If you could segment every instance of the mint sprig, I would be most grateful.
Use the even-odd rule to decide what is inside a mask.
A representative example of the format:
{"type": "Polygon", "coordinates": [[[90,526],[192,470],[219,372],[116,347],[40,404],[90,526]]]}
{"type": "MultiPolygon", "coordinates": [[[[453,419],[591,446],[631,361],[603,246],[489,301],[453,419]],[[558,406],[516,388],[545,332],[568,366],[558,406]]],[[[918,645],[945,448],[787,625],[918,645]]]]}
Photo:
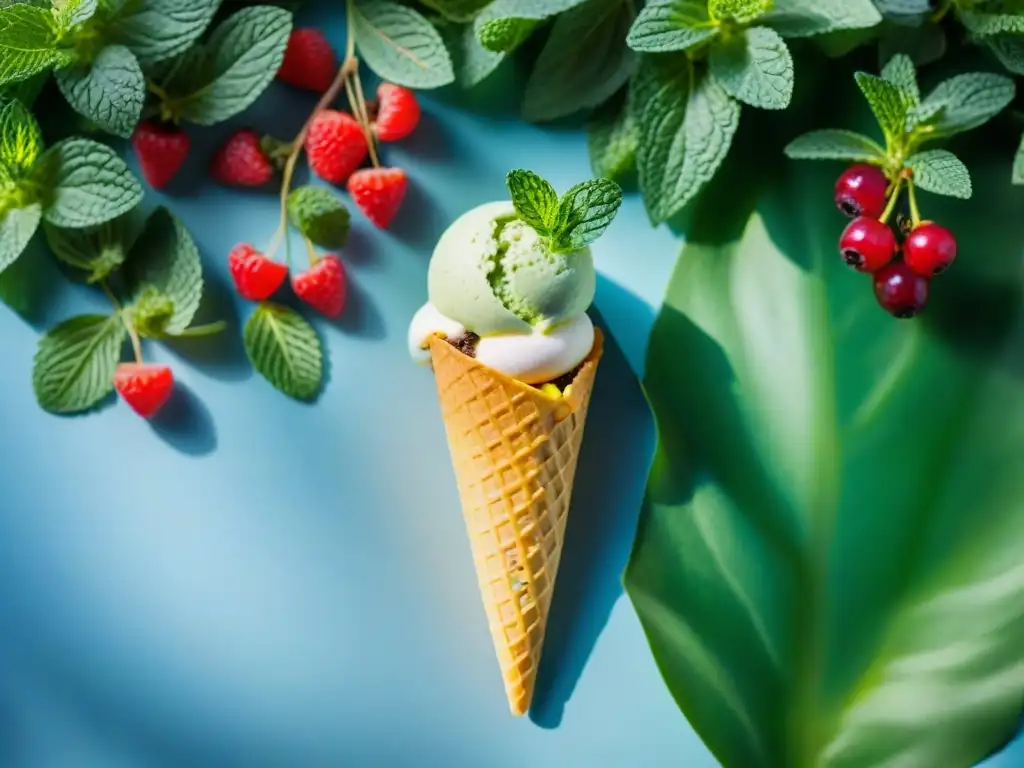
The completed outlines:
{"type": "Polygon", "coordinates": [[[247,322],[243,334],[245,350],[254,368],[276,388],[295,399],[307,401],[314,399],[321,389],[323,381],[323,353],[320,340],[314,328],[296,311],[279,304],[264,302],[259,304],[247,322]]]}
{"type": "Polygon", "coordinates": [[[596,241],[610,225],[622,203],[622,188],[610,179],[602,178],[585,181],[572,187],[560,199],[550,183],[531,170],[516,169],[507,174],[506,181],[517,216],[546,238],[553,252],[568,252],[584,248],[596,241]]]}

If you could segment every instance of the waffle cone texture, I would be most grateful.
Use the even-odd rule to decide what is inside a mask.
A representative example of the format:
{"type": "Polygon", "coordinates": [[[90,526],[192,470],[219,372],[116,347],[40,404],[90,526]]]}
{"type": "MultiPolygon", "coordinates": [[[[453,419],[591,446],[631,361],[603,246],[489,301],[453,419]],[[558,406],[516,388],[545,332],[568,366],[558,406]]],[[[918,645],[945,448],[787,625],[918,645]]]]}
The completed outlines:
{"type": "Polygon", "coordinates": [[[590,397],[603,347],[602,333],[595,328],[595,344],[572,383],[569,396],[556,398],[477,362],[438,337],[430,340],[431,358],[453,466],[483,603],[512,714],[522,715],[530,708],[560,559],[576,469],[590,397]]]}

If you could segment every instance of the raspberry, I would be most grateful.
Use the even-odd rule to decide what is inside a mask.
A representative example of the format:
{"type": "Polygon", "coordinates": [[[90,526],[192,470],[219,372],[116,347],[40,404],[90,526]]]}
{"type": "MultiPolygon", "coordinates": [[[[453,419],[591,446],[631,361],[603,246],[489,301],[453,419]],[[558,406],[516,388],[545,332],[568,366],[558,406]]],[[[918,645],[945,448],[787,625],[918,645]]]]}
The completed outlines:
{"type": "Polygon", "coordinates": [[[329,42],[322,32],[315,28],[297,28],[291,32],[281,66],[276,76],[278,80],[301,89],[322,93],[328,90],[333,81],[338,67],[336,56],[329,42]]]}
{"type": "Polygon", "coordinates": [[[365,134],[357,121],[345,112],[332,110],[321,110],[313,120],[305,141],[305,147],[312,172],[327,182],[334,184],[343,184],[364,160],[368,152],[365,134]]]}
{"type": "Polygon", "coordinates": [[[862,216],[851,221],[842,233],[839,244],[840,253],[847,264],[860,272],[874,272],[890,262],[896,252],[896,242],[894,234],[888,225],[874,218],[862,216]]]}
{"type": "Polygon", "coordinates": [[[328,317],[337,317],[343,311],[347,295],[347,284],[342,264],[336,255],[328,254],[319,260],[306,271],[292,277],[292,286],[297,296],[318,311],[328,317]]]}
{"type": "Polygon", "coordinates": [[[267,183],[273,176],[274,168],[268,157],[263,152],[259,135],[249,129],[241,129],[232,134],[217,152],[211,164],[211,176],[218,182],[226,186],[249,187],[258,187],[267,183]]]}
{"type": "Polygon", "coordinates": [[[229,269],[237,291],[243,298],[253,301],[264,301],[274,294],[284,281],[288,272],[287,266],[269,259],[248,243],[240,243],[233,248],[229,255],[229,269]]]}
{"type": "Polygon", "coordinates": [[[132,136],[131,142],[138,161],[142,175],[153,188],[160,189],[165,188],[177,174],[188,155],[190,148],[190,138],[178,127],[152,121],[144,121],[138,125],[132,136]]]}
{"type": "Polygon", "coordinates": [[[174,384],[173,373],[168,366],[156,364],[132,363],[122,363],[117,366],[114,376],[114,387],[128,405],[139,415],[147,419],[152,418],[164,405],[171,395],[174,384]]]}
{"type": "Polygon", "coordinates": [[[421,109],[414,92],[406,88],[388,83],[382,83],[377,91],[379,105],[374,124],[374,130],[378,140],[387,142],[400,140],[410,135],[417,126],[421,115],[421,109]]]}
{"type": "Polygon", "coordinates": [[[873,285],[876,298],[880,306],[895,317],[904,319],[913,317],[921,312],[927,304],[929,293],[929,280],[915,273],[904,261],[896,261],[881,269],[873,275],[873,285]]]}
{"type": "Polygon", "coordinates": [[[888,180],[879,168],[866,164],[857,164],[849,168],[838,179],[835,188],[835,203],[840,210],[851,218],[862,216],[877,218],[883,213],[887,200],[888,180]]]}
{"type": "Polygon", "coordinates": [[[922,222],[912,230],[903,245],[904,258],[908,266],[923,277],[932,277],[945,271],[955,260],[957,253],[957,244],[952,232],[933,222],[922,222]]]}
{"type": "Polygon", "coordinates": [[[348,181],[348,189],[357,207],[379,228],[386,228],[390,223],[398,211],[404,198],[407,186],[407,180],[405,172],[398,168],[369,168],[355,172],[348,181]]]}

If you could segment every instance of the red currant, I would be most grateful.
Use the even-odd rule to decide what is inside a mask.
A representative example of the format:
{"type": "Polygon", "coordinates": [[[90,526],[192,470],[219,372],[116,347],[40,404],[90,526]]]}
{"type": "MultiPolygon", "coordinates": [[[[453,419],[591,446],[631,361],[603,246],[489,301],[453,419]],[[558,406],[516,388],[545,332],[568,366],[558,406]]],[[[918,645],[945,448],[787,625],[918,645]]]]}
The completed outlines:
{"type": "Polygon", "coordinates": [[[880,306],[896,318],[904,319],[913,317],[921,312],[926,306],[929,294],[929,280],[913,271],[903,260],[887,265],[873,275],[873,285],[876,298],[880,306]]]}
{"type": "Polygon", "coordinates": [[[912,230],[903,245],[904,257],[909,267],[921,276],[930,277],[937,275],[946,270],[957,257],[957,244],[952,232],[933,222],[922,222],[912,230]]]}
{"type": "Polygon", "coordinates": [[[849,223],[841,235],[839,249],[844,260],[848,265],[861,272],[874,272],[891,262],[896,250],[896,242],[894,234],[888,225],[874,218],[861,216],[849,223]]]}
{"type": "Polygon", "coordinates": [[[882,171],[873,165],[858,164],[850,167],[840,176],[836,183],[834,199],[838,209],[851,218],[862,216],[877,218],[884,212],[887,201],[888,180],[882,171]]]}

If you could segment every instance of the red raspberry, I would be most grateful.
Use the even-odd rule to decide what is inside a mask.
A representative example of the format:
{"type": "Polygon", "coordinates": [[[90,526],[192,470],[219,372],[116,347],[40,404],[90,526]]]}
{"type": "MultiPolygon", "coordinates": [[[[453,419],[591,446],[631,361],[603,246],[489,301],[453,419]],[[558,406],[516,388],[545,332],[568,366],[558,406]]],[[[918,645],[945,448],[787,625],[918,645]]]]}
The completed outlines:
{"type": "Polygon", "coordinates": [[[284,264],[269,259],[248,243],[240,243],[233,248],[229,255],[229,269],[237,291],[243,298],[253,301],[264,301],[274,294],[284,281],[288,273],[288,267],[284,264]]]}
{"type": "Polygon", "coordinates": [[[888,225],[874,218],[861,216],[850,222],[842,233],[839,244],[840,253],[846,264],[861,272],[875,272],[893,260],[897,247],[895,236],[888,225]]]}
{"type": "Polygon", "coordinates": [[[217,152],[211,164],[211,176],[218,182],[226,186],[249,187],[258,187],[267,183],[273,177],[274,167],[262,149],[259,135],[250,129],[241,129],[232,134],[217,152]]]}
{"type": "Polygon", "coordinates": [[[138,125],[133,134],[131,141],[143,176],[153,188],[160,189],[166,187],[178,172],[188,155],[190,148],[190,139],[182,130],[174,126],[152,121],[144,121],[138,125]]]}
{"type": "Polygon", "coordinates": [[[334,79],[338,67],[336,56],[329,42],[322,32],[315,28],[297,28],[291,32],[281,66],[276,76],[277,79],[295,87],[319,93],[327,91],[334,79]]]}
{"type": "Polygon", "coordinates": [[[343,184],[364,160],[368,152],[365,134],[357,121],[347,113],[334,110],[321,110],[314,119],[307,134],[305,145],[311,170],[322,179],[333,184],[343,184]]]}
{"type": "Polygon", "coordinates": [[[414,92],[406,88],[388,83],[382,83],[377,91],[379,105],[374,124],[374,130],[378,139],[386,142],[400,140],[410,135],[417,126],[421,116],[421,109],[414,92]]]}
{"type": "Polygon", "coordinates": [[[921,223],[911,231],[903,246],[904,258],[908,266],[921,276],[932,277],[945,271],[955,260],[957,253],[957,243],[952,233],[947,229],[933,222],[925,222],[921,223]]]}
{"type": "Polygon", "coordinates": [[[337,317],[343,311],[347,295],[347,283],[342,265],[337,256],[329,253],[304,272],[292,277],[292,286],[297,296],[318,311],[328,317],[337,317]]]}
{"type": "Polygon", "coordinates": [[[407,187],[407,178],[405,172],[398,168],[367,168],[354,173],[349,180],[348,189],[357,207],[379,228],[386,228],[397,213],[403,201],[407,187]]]}
{"type": "Polygon", "coordinates": [[[117,366],[114,377],[114,387],[128,405],[139,415],[147,419],[152,418],[164,405],[171,395],[174,384],[173,372],[167,365],[136,363],[122,363],[117,366]]]}

